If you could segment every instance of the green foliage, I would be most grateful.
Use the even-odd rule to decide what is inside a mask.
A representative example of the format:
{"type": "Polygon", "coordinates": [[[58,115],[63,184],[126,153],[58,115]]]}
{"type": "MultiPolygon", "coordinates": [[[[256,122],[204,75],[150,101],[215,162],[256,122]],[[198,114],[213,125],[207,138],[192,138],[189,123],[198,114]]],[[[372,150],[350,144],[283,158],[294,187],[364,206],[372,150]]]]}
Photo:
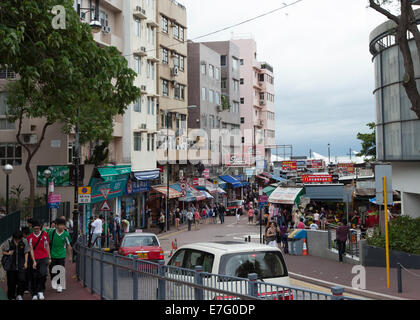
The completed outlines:
{"type": "Polygon", "coordinates": [[[226,95],[222,95],[221,98],[222,106],[223,110],[230,110],[230,104],[227,96],[226,95]]]}
{"type": "MultiPolygon", "coordinates": [[[[389,226],[389,239],[390,249],[403,252],[420,255],[420,218],[414,219],[407,216],[402,216],[390,221],[389,226]]],[[[368,244],[374,246],[385,248],[385,235],[380,235],[378,228],[372,237],[367,240],[368,244]]]]}
{"type": "Polygon", "coordinates": [[[93,153],[93,154],[90,158],[85,161],[85,164],[94,164],[95,166],[99,166],[103,165],[107,162],[109,153],[109,148],[108,150],[109,144],[105,142],[103,143],[95,146],[93,153]]]}
{"type": "Polygon", "coordinates": [[[89,25],[81,22],[73,7],[73,0],[2,0],[0,7],[0,62],[11,67],[21,77],[9,87],[9,115],[12,120],[18,120],[22,115],[27,118],[43,118],[49,123],[62,123],[64,133],[70,132],[79,117],[80,136],[81,143],[96,139],[106,141],[111,139],[114,115],[125,113],[126,107],[140,96],[140,91],[133,83],[137,74],[127,66],[127,62],[115,47],[100,48],[93,39],[89,25]],[[56,5],[63,5],[66,10],[66,28],[55,30],[52,26],[53,15],[50,10],[56,5]]]}
{"type": "Polygon", "coordinates": [[[362,148],[361,152],[356,155],[360,157],[362,156],[371,157],[374,162],[376,159],[376,124],[373,122],[367,124],[367,125],[371,131],[371,132],[366,134],[362,133],[358,133],[357,138],[359,140],[361,140],[362,148]]]}

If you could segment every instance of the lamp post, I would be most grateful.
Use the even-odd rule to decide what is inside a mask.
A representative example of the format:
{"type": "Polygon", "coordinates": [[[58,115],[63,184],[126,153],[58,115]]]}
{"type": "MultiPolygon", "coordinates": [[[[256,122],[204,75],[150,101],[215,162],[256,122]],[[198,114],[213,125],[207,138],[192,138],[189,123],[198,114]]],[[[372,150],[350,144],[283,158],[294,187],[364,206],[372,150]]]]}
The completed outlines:
{"type": "Polygon", "coordinates": [[[6,177],[6,215],[10,214],[9,213],[9,176],[13,171],[13,166],[9,164],[6,164],[3,168],[3,172],[5,173],[6,177]]]}
{"type": "Polygon", "coordinates": [[[81,8],[80,4],[77,4],[77,12],[80,17],[80,15],[82,10],[88,12],[94,12],[94,18],[93,20],[91,19],[90,25],[93,33],[97,33],[101,31],[102,27],[101,23],[99,20],[99,0],[95,0],[95,7],[93,8],[81,8]]]}
{"type": "Polygon", "coordinates": [[[170,173],[169,156],[169,113],[173,111],[179,110],[183,110],[188,109],[186,110],[197,108],[197,106],[193,105],[191,106],[178,108],[168,109],[166,111],[166,141],[167,161],[167,190],[165,208],[165,218],[166,224],[165,231],[167,232],[169,229],[169,218],[168,220],[169,214],[169,182],[170,176],[169,171],[170,173]]]}
{"type": "Polygon", "coordinates": [[[48,169],[46,169],[43,173],[43,175],[46,180],[46,195],[45,193],[46,209],[48,210],[49,222],[49,226],[51,226],[51,218],[50,211],[48,207],[48,203],[49,187],[49,180],[52,174],[52,172],[48,169]]]}
{"type": "Polygon", "coordinates": [[[328,162],[329,166],[331,162],[330,159],[330,143],[328,143],[328,162]]]}

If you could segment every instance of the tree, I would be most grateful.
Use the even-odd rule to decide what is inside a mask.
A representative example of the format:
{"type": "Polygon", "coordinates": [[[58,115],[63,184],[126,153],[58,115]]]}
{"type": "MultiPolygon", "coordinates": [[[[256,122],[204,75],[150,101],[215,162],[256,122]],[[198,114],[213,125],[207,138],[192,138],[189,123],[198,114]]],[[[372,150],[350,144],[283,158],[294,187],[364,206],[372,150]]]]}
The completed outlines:
{"type": "Polygon", "coordinates": [[[414,39],[419,56],[420,58],[420,34],[412,5],[412,0],[369,0],[370,7],[382,14],[394,22],[396,26],[395,30],[396,42],[402,54],[404,63],[405,73],[403,80],[403,86],[412,105],[412,109],[420,120],[420,94],[416,82],[413,58],[410,49],[407,34],[411,33],[414,39]],[[392,12],[397,11],[399,15],[392,12]],[[396,11],[392,9],[397,8],[396,11]]]}
{"type": "Polygon", "coordinates": [[[115,47],[100,48],[93,39],[89,25],[81,22],[79,17],[73,8],[73,0],[2,0],[0,4],[0,62],[12,68],[18,75],[17,80],[10,83],[8,90],[8,116],[11,121],[16,121],[18,129],[16,139],[28,154],[25,167],[29,181],[30,195],[30,207],[33,208],[35,195],[35,181],[30,164],[44,140],[46,131],[52,124],[61,123],[64,133],[69,133],[78,121],[80,130],[80,140],[82,144],[90,140],[110,141],[112,134],[114,116],[125,112],[126,107],[140,96],[140,90],[133,84],[137,73],[128,68],[126,60],[115,47]],[[23,144],[21,135],[23,122],[32,118],[44,119],[44,124],[37,144],[31,146],[23,144]],[[54,29],[52,22],[55,16],[51,11],[55,5],[62,5],[65,9],[65,29],[54,29]]]}
{"type": "Polygon", "coordinates": [[[357,139],[362,141],[362,149],[359,154],[356,155],[360,157],[364,156],[367,157],[373,157],[371,158],[374,162],[376,159],[376,131],[375,129],[376,125],[373,121],[372,123],[368,123],[367,125],[371,131],[371,132],[366,134],[364,133],[359,133],[358,132],[357,139]]]}

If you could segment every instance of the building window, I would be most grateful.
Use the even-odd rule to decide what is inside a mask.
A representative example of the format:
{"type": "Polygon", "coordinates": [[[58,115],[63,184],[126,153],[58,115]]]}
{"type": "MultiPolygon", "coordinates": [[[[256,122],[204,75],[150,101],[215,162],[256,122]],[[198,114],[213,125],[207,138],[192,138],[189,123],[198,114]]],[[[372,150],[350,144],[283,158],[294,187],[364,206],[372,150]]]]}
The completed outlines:
{"type": "Polygon", "coordinates": [[[215,79],[218,80],[220,79],[220,69],[219,68],[215,68],[215,79]]]}
{"type": "Polygon", "coordinates": [[[109,25],[108,14],[104,11],[100,10],[99,13],[99,19],[102,27],[110,26],[109,25]]]}
{"type": "Polygon", "coordinates": [[[240,103],[243,104],[245,103],[245,99],[244,98],[240,98],[240,103]]]}
{"type": "Polygon", "coordinates": [[[7,118],[8,109],[7,100],[7,94],[5,93],[0,93],[0,130],[14,130],[15,128],[15,124],[14,122],[10,122],[7,118]]]}
{"type": "Polygon", "coordinates": [[[227,60],[227,56],[226,55],[222,55],[221,58],[221,66],[226,66],[227,60]]]}
{"type": "Polygon", "coordinates": [[[214,92],[213,90],[209,90],[209,101],[210,103],[214,103],[214,92]]]}
{"type": "Polygon", "coordinates": [[[168,19],[166,17],[162,16],[161,17],[161,26],[162,30],[164,33],[168,33],[169,29],[168,28],[168,19]]]}
{"type": "Polygon", "coordinates": [[[185,30],[184,28],[180,26],[179,29],[179,40],[184,41],[185,37],[185,30]]]}
{"type": "Polygon", "coordinates": [[[246,118],[242,117],[241,117],[240,121],[241,119],[241,124],[244,124],[245,123],[245,119],[246,118]]]}
{"type": "Polygon", "coordinates": [[[206,66],[207,65],[203,64],[201,66],[201,74],[204,75],[206,74],[206,66]]]}
{"type": "Polygon", "coordinates": [[[240,59],[240,65],[244,65],[244,59],[240,59]]]}
{"type": "Polygon", "coordinates": [[[141,112],[141,98],[139,98],[134,102],[134,106],[133,110],[136,112],[141,112]]]}
{"type": "Polygon", "coordinates": [[[203,87],[202,90],[202,101],[206,101],[206,88],[203,87]]]}
{"type": "Polygon", "coordinates": [[[179,39],[179,26],[175,24],[173,28],[173,35],[175,39],[179,39]]]}
{"type": "Polygon", "coordinates": [[[240,80],[240,84],[243,85],[244,83],[244,78],[241,78],[240,80]]]}
{"type": "Polygon", "coordinates": [[[141,58],[137,57],[134,57],[134,71],[139,75],[141,75],[141,58]]]}
{"type": "Polygon", "coordinates": [[[180,58],[179,69],[182,71],[186,70],[185,69],[185,58],[184,56],[180,56],[180,58]]]}
{"type": "Polygon", "coordinates": [[[208,127],[207,126],[207,116],[203,114],[202,117],[202,123],[201,127],[204,128],[208,127]]]}
{"type": "Polygon", "coordinates": [[[214,128],[215,123],[214,122],[214,117],[215,116],[211,115],[209,117],[209,127],[210,129],[214,128]]]}
{"type": "Polygon", "coordinates": [[[233,71],[237,71],[239,69],[238,60],[237,58],[232,57],[232,69],[233,71]]]}
{"type": "Polygon", "coordinates": [[[169,63],[169,60],[168,49],[164,48],[162,48],[162,63],[167,64],[169,63]]]}
{"type": "Polygon", "coordinates": [[[68,142],[68,163],[70,164],[74,163],[75,146],[74,142],[68,142]]]}
{"type": "Polygon", "coordinates": [[[165,96],[169,96],[169,84],[167,80],[162,80],[162,95],[165,96]]]}
{"type": "Polygon", "coordinates": [[[221,88],[223,89],[227,89],[227,79],[226,78],[222,78],[221,83],[221,88]]]}
{"type": "Polygon", "coordinates": [[[264,82],[264,74],[259,74],[259,80],[260,82],[264,82]]]}
{"type": "Polygon", "coordinates": [[[173,54],[173,63],[174,67],[179,67],[179,55],[177,54],[173,54]]]}
{"type": "Polygon", "coordinates": [[[134,22],[134,30],[135,36],[140,37],[141,35],[141,21],[137,19],[135,19],[134,22]]]}
{"type": "Polygon", "coordinates": [[[175,88],[175,97],[176,99],[185,100],[185,85],[179,84],[177,84],[175,88]]]}
{"type": "Polygon", "coordinates": [[[215,96],[216,94],[216,104],[221,105],[221,97],[219,92],[216,92],[215,96]]]}
{"type": "Polygon", "coordinates": [[[239,81],[234,79],[233,80],[233,87],[235,92],[239,92],[240,88],[239,87],[239,81]]]}
{"type": "Polygon", "coordinates": [[[134,132],[134,151],[141,151],[142,133],[138,132],[134,132]]]}
{"type": "Polygon", "coordinates": [[[239,103],[234,101],[232,105],[232,113],[239,113],[239,103]]]}
{"type": "Polygon", "coordinates": [[[214,78],[214,66],[213,65],[209,65],[209,76],[212,78],[214,78]]]}
{"type": "Polygon", "coordinates": [[[1,166],[8,164],[13,165],[11,166],[17,165],[21,165],[22,163],[22,147],[19,145],[15,143],[0,143],[0,160],[1,166]]]}

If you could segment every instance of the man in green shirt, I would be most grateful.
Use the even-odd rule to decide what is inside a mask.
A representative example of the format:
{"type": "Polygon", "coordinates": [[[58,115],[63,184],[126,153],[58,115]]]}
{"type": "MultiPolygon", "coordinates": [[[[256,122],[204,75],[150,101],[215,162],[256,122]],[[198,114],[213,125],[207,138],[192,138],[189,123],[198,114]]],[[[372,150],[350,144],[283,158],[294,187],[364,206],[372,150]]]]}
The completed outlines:
{"type": "MultiPolygon", "coordinates": [[[[71,244],[71,239],[69,234],[66,230],[65,232],[66,222],[64,219],[57,219],[56,224],[56,229],[49,229],[48,235],[50,240],[51,260],[50,268],[51,280],[56,275],[52,273],[52,268],[56,265],[60,265],[65,267],[65,262],[67,255],[69,258],[69,262],[72,263],[71,244]]],[[[58,285],[57,290],[58,292],[62,292],[62,286],[58,285]]]]}

